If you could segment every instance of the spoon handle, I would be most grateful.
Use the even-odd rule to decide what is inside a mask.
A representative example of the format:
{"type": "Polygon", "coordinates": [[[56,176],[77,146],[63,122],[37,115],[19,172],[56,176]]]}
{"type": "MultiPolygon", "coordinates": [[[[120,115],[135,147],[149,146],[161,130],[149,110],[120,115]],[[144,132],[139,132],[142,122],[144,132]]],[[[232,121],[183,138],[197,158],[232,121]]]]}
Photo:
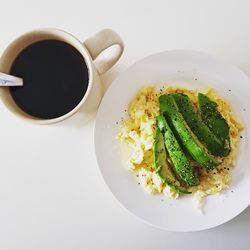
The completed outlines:
{"type": "Polygon", "coordinates": [[[12,86],[23,86],[23,79],[21,78],[10,75],[4,73],[0,73],[0,87],[7,86],[5,87],[12,86]]]}

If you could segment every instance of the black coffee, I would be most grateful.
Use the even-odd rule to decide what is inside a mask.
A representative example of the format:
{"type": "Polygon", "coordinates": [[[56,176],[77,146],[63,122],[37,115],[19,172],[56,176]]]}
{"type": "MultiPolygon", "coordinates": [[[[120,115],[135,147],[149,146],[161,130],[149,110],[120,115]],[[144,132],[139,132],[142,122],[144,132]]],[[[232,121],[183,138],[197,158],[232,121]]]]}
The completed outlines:
{"type": "Polygon", "coordinates": [[[49,119],[61,116],[67,113],[77,106],[84,96],[87,90],[89,78],[88,75],[88,69],[82,55],[72,46],[64,42],[53,40],[43,40],[35,43],[25,48],[16,58],[10,70],[10,74],[23,78],[23,87],[10,87],[10,91],[13,98],[16,103],[22,110],[31,115],[38,118],[49,119]]]}

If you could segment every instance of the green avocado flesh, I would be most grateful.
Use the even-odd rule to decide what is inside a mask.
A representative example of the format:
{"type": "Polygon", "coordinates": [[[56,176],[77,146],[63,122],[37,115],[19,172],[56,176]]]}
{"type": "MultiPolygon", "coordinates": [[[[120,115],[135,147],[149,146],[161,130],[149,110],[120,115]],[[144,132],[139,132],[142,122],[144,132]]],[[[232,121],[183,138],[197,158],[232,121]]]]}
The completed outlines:
{"type": "Polygon", "coordinates": [[[205,145],[209,152],[215,156],[224,156],[225,152],[224,144],[221,141],[209,128],[202,120],[200,115],[196,111],[193,104],[192,103],[187,95],[182,94],[178,93],[174,93],[176,94],[172,94],[177,104],[179,111],[192,131],[204,145],[205,145]]]}
{"type": "Polygon", "coordinates": [[[202,118],[204,122],[214,134],[221,142],[223,144],[224,150],[223,150],[221,155],[223,156],[227,156],[230,152],[230,142],[229,131],[229,127],[226,121],[217,109],[217,104],[205,95],[199,92],[198,97],[198,102],[201,115],[202,118]]]}
{"type": "MultiPolygon", "coordinates": [[[[199,179],[197,174],[192,167],[189,162],[187,158],[181,148],[172,131],[163,115],[159,115],[157,118],[157,124],[159,129],[160,129],[164,136],[164,141],[166,149],[175,169],[175,171],[183,182],[189,186],[191,186],[199,184],[199,179]]],[[[171,176],[172,180],[174,180],[173,176],[172,178],[171,176]]]]}
{"type": "Polygon", "coordinates": [[[180,186],[180,183],[174,173],[171,165],[170,164],[167,159],[167,155],[164,142],[164,137],[159,128],[156,128],[155,135],[155,140],[153,149],[154,153],[154,161],[155,169],[158,175],[159,175],[163,182],[170,186],[171,188],[177,192],[182,193],[190,193],[185,188],[180,186]]]}
{"type": "Polygon", "coordinates": [[[179,111],[177,104],[173,96],[171,95],[163,95],[159,97],[160,107],[160,113],[165,115],[166,120],[169,124],[174,133],[179,140],[181,144],[194,160],[200,165],[208,169],[212,169],[217,166],[220,162],[212,155],[208,151],[204,145],[199,141],[197,136],[193,133],[191,129],[186,122],[182,115],[179,111]]]}

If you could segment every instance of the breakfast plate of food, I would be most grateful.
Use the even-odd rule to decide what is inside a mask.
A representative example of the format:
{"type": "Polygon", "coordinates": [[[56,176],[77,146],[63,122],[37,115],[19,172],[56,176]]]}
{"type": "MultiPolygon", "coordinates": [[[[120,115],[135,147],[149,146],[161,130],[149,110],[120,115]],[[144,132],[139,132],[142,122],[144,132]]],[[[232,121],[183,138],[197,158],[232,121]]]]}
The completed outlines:
{"type": "Polygon", "coordinates": [[[148,57],[136,63],[118,77],[106,92],[99,108],[97,115],[95,129],[95,145],[97,161],[104,180],[115,197],[130,212],[147,223],[159,228],[172,231],[196,231],[211,228],[227,222],[243,211],[250,203],[250,197],[248,193],[250,186],[250,171],[249,166],[250,154],[248,144],[248,118],[250,114],[249,106],[250,82],[248,77],[236,67],[213,57],[202,52],[182,50],[174,50],[159,53],[148,57]]]}

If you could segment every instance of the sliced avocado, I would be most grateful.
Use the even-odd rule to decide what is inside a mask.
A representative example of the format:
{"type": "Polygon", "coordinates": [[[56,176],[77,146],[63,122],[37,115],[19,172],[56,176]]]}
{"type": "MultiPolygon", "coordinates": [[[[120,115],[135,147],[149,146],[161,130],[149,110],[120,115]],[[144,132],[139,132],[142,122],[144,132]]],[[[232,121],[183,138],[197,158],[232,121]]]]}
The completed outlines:
{"type": "Polygon", "coordinates": [[[231,149],[230,150],[230,145],[229,126],[226,120],[225,120],[217,109],[217,104],[205,95],[199,92],[198,97],[198,102],[201,115],[203,120],[210,129],[215,135],[216,137],[220,139],[223,144],[224,148],[223,156],[225,156],[229,154],[231,149]]]}
{"type": "Polygon", "coordinates": [[[174,173],[170,164],[167,160],[167,156],[164,142],[164,138],[163,135],[158,127],[157,126],[155,133],[155,138],[153,150],[154,152],[154,163],[155,169],[157,173],[162,180],[162,181],[168,185],[175,191],[179,193],[186,193],[184,194],[190,193],[185,188],[180,186],[180,183],[174,173]]]}
{"type": "Polygon", "coordinates": [[[157,124],[160,130],[163,132],[164,136],[165,145],[176,172],[182,181],[188,185],[191,186],[199,184],[199,179],[197,174],[192,167],[187,159],[187,158],[181,148],[172,131],[163,115],[159,115],[156,119],[157,119],[157,124]]]}
{"type": "Polygon", "coordinates": [[[179,111],[192,131],[198,138],[206,147],[210,153],[216,156],[224,156],[225,148],[224,150],[224,145],[219,138],[218,139],[215,135],[203,121],[200,116],[195,110],[194,106],[187,95],[182,94],[178,93],[174,93],[176,94],[172,94],[177,104],[179,111]]]}
{"type": "Polygon", "coordinates": [[[212,169],[217,166],[220,162],[212,155],[208,151],[202,143],[198,139],[189,127],[185,121],[179,110],[174,98],[172,95],[163,95],[159,97],[160,109],[161,113],[165,115],[166,119],[170,126],[178,136],[178,138],[183,146],[191,156],[199,165],[203,166],[208,169],[212,169]]]}

